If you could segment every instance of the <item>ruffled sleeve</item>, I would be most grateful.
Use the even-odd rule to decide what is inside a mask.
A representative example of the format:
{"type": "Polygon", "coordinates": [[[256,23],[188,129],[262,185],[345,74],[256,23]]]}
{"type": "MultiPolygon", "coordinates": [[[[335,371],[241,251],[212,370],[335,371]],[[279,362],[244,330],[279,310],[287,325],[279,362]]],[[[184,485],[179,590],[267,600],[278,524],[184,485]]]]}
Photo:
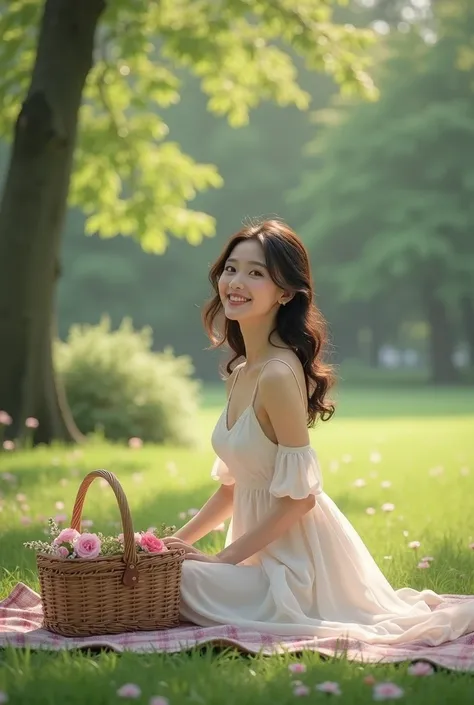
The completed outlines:
{"type": "Polygon", "coordinates": [[[288,496],[294,499],[302,499],[312,494],[316,495],[322,493],[322,477],[316,454],[311,446],[291,447],[279,445],[276,458],[273,478],[269,489],[270,493],[276,497],[288,496]]]}
{"type": "Polygon", "coordinates": [[[230,485],[235,483],[235,481],[231,474],[229,469],[227,465],[217,456],[214,462],[211,472],[211,478],[215,480],[220,482],[225,485],[230,485]]]}

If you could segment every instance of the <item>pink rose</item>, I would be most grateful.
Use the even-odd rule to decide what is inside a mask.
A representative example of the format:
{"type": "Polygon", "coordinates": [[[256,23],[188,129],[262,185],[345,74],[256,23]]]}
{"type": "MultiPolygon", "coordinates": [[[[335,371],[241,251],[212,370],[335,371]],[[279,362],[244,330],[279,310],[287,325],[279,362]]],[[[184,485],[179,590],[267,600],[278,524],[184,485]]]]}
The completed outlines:
{"type": "Polygon", "coordinates": [[[88,533],[83,533],[76,538],[74,542],[74,550],[79,558],[95,558],[100,554],[101,542],[96,534],[88,533]]]}
{"type": "Polygon", "coordinates": [[[74,529],[70,528],[64,528],[54,540],[53,542],[55,545],[59,545],[63,543],[73,543],[80,535],[78,531],[74,529]]]}
{"type": "Polygon", "coordinates": [[[168,550],[163,541],[150,532],[146,532],[141,535],[140,545],[143,550],[150,553],[159,553],[164,552],[168,550]]]}
{"type": "Polygon", "coordinates": [[[67,558],[69,554],[69,550],[65,547],[67,546],[59,546],[57,549],[57,554],[62,558],[67,558]]]}

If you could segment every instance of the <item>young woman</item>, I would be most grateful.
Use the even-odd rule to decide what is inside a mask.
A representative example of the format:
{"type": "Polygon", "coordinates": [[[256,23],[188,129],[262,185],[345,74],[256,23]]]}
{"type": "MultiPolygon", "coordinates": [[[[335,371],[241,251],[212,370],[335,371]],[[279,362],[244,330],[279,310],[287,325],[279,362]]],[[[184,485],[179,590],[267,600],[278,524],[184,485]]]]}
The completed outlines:
{"type": "Polygon", "coordinates": [[[289,227],[278,221],[267,221],[245,228],[232,237],[209,273],[215,294],[204,312],[205,326],[215,347],[226,343],[233,352],[227,383],[228,400],[213,432],[212,443],[217,456],[211,476],[221,484],[197,515],[165,542],[186,549],[181,588],[181,617],[202,626],[232,624],[280,635],[316,637],[353,637],[372,642],[397,643],[419,639],[434,645],[474,630],[474,601],[432,612],[443,599],[431,590],[392,589],[354,528],[323,490],[317,457],[309,442],[308,428],[319,418],[329,420],[335,409],[326,397],[332,382],[331,369],[320,360],[326,340],[325,321],[315,306],[307,249],[289,227]],[[215,555],[203,554],[193,544],[228,517],[232,517],[224,549],[215,555]]]}

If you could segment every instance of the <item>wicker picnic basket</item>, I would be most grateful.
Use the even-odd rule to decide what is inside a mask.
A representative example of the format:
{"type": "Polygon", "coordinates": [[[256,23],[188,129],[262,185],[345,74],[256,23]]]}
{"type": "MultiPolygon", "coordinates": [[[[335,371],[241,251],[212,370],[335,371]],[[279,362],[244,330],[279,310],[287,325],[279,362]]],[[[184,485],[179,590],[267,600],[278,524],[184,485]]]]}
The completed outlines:
{"type": "Polygon", "coordinates": [[[71,527],[80,532],[83,505],[88,488],[95,478],[105,478],[114,492],[119,506],[124,534],[124,553],[120,555],[105,556],[89,559],[66,559],[44,554],[37,554],[37,561],[44,618],[43,626],[50,631],[66,636],[90,636],[142,630],[154,630],[168,628],[179,624],[180,580],[184,551],[172,549],[162,553],[137,552],[130,510],[124,491],[115,475],[105,470],[96,470],[86,475],[79,488],[74,505],[71,527]]]}

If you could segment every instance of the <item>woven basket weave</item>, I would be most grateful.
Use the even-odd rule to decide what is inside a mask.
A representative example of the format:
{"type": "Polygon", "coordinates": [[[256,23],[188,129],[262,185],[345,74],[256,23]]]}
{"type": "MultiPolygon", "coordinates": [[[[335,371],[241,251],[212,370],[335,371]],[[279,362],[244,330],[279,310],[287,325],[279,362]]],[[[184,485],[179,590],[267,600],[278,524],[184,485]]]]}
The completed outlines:
{"type": "Polygon", "coordinates": [[[88,474],[81,483],[74,506],[71,527],[80,532],[83,505],[88,488],[95,478],[105,478],[114,491],[120,510],[124,536],[124,554],[89,559],[64,559],[45,554],[37,554],[37,561],[44,617],[43,626],[52,632],[66,636],[89,636],[143,630],[156,630],[176,626],[179,622],[180,582],[184,550],[171,549],[163,553],[151,553],[137,552],[129,506],[121,485],[114,474],[104,470],[97,470],[88,474]]]}

